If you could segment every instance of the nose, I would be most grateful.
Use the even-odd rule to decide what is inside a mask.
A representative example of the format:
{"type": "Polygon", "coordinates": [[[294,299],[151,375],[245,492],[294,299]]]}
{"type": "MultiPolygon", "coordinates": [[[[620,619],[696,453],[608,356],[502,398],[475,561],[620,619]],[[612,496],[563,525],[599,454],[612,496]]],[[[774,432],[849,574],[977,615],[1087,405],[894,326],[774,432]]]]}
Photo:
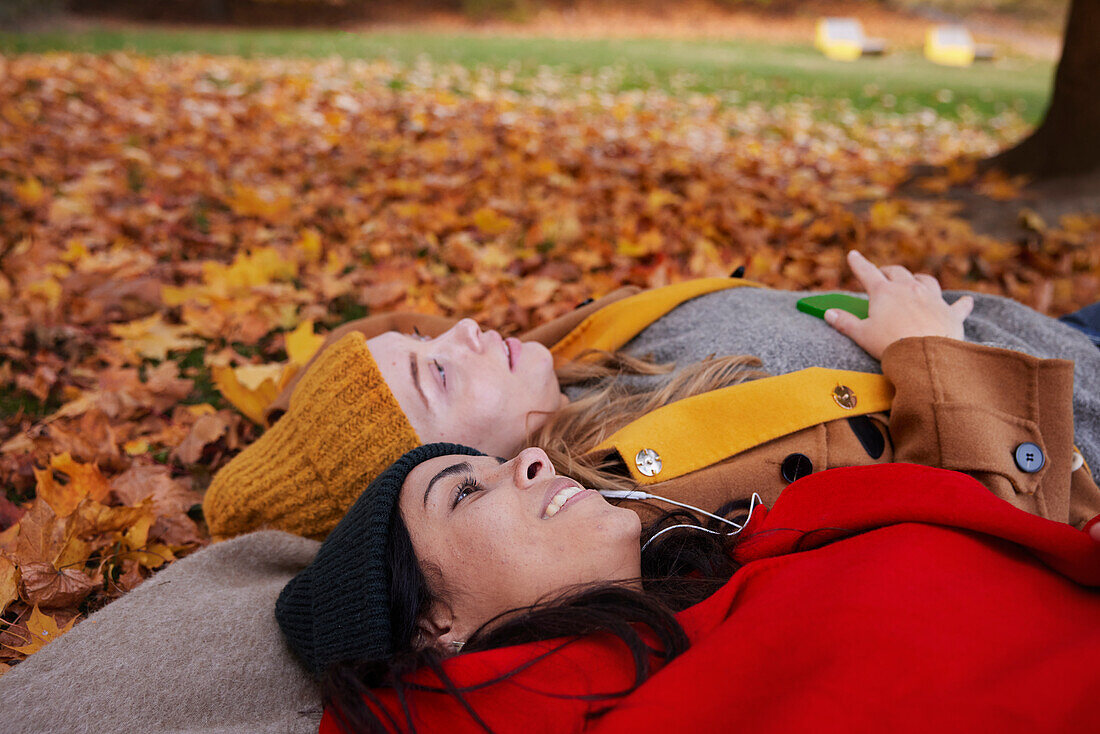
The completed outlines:
{"type": "Polygon", "coordinates": [[[555,476],[556,472],[546,453],[540,448],[533,447],[522,450],[513,460],[514,483],[518,489],[528,489],[543,480],[555,476]]]}
{"type": "Polygon", "coordinates": [[[463,318],[449,331],[456,342],[480,353],[482,349],[481,342],[481,331],[476,321],[468,318],[463,318]]]}

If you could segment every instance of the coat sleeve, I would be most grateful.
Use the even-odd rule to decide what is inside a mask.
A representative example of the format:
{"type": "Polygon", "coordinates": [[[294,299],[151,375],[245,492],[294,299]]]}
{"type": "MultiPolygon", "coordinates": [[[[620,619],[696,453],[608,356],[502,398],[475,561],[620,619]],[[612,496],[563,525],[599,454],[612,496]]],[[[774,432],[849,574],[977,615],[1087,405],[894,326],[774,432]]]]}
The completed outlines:
{"type": "Polygon", "coordinates": [[[961,471],[976,477],[996,495],[1022,509],[1045,518],[1081,526],[1100,510],[1100,491],[1084,466],[1074,471],[1073,420],[1073,363],[1067,360],[1039,359],[1022,353],[937,337],[901,339],[886,349],[882,361],[883,372],[896,389],[889,424],[895,460],[961,471]]]}

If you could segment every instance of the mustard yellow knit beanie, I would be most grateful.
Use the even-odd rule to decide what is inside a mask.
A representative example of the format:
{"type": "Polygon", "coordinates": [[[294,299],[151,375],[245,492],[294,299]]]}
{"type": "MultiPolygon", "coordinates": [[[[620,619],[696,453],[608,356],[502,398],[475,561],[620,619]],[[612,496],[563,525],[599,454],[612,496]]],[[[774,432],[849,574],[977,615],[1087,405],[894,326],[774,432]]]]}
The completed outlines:
{"type": "Polygon", "coordinates": [[[221,469],[215,476],[204,497],[203,508],[210,532],[217,539],[260,529],[278,529],[311,538],[323,539],[335,526],[350,505],[385,468],[421,443],[383,378],[361,332],[351,332],[323,351],[294,390],[288,412],[259,438],[221,469]]]}

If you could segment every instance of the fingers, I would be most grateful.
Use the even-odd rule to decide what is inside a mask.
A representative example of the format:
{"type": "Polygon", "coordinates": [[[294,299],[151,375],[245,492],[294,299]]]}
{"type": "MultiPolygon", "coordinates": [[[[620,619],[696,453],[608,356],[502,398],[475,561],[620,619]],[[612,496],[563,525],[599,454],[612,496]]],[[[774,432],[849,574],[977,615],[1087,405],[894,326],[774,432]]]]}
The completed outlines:
{"type": "Polygon", "coordinates": [[[936,278],[927,274],[918,274],[913,276],[918,282],[925,286],[933,292],[937,294],[941,293],[941,286],[936,278]]]}
{"type": "Polygon", "coordinates": [[[973,309],[974,305],[974,299],[970,296],[964,296],[948,307],[961,322],[969,316],[973,309]]]}
{"type": "Polygon", "coordinates": [[[906,282],[913,280],[914,276],[908,269],[903,266],[897,265],[888,265],[880,268],[888,280],[895,283],[906,282]]]}
{"type": "Polygon", "coordinates": [[[854,340],[864,323],[862,319],[846,311],[839,309],[828,309],[824,315],[824,320],[837,331],[854,340]]]}
{"type": "Polygon", "coordinates": [[[883,272],[856,250],[848,252],[847,262],[853,273],[868,293],[880,286],[888,282],[883,272]]]}

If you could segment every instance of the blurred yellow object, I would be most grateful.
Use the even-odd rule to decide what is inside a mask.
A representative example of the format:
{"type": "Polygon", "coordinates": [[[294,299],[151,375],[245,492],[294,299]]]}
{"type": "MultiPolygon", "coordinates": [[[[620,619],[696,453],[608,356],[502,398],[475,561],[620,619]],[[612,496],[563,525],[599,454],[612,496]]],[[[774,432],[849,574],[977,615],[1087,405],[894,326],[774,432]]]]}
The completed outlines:
{"type": "Polygon", "coordinates": [[[856,18],[821,18],[816,25],[814,45],[827,57],[834,60],[854,61],[865,55],[880,55],[886,52],[886,42],[881,39],[866,38],[861,24],[856,18]]]}
{"type": "Polygon", "coordinates": [[[956,25],[942,25],[930,28],[926,35],[924,54],[932,62],[943,65],[961,67],[969,67],[975,60],[992,59],[995,52],[991,46],[975,44],[972,35],[965,27],[956,25]]]}

